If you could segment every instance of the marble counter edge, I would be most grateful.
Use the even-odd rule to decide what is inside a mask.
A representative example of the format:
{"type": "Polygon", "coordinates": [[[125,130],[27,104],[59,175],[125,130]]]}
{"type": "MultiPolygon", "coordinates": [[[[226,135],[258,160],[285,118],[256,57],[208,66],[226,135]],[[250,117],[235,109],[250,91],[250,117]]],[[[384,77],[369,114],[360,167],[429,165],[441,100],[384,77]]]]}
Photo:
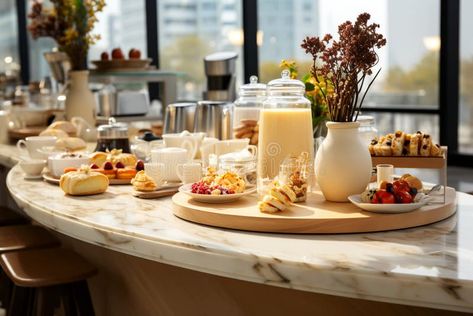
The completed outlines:
{"type": "Polygon", "coordinates": [[[150,260],[211,274],[253,282],[318,293],[394,303],[472,312],[473,306],[467,302],[462,302],[462,297],[473,295],[473,284],[458,284],[457,280],[413,276],[408,274],[373,273],[369,271],[354,271],[337,267],[312,266],[307,263],[260,256],[253,254],[220,249],[210,249],[206,247],[178,242],[171,242],[166,239],[147,239],[136,234],[126,235],[122,232],[109,229],[101,225],[95,225],[56,213],[33,204],[8,188],[21,208],[36,221],[54,230],[74,238],[109,249],[150,260]],[[413,300],[410,296],[414,286],[416,288],[417,300],[413,300]],[[433,301],[433,295],[442,297],[433,301]],[[395,290],[393,282],[397,285],[395,290]]]}

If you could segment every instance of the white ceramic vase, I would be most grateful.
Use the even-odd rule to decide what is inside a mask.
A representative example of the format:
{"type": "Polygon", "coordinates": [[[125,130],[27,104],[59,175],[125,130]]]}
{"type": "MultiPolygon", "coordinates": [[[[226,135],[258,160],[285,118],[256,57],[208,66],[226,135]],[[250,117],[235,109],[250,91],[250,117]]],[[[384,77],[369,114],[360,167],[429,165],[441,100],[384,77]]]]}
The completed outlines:
{"type": "Polygon", "coordinates": [[[344,202],[348,201],[348,196],[360,193],[364,190],[370,181],[372,165],[371,158],[368,148],[359,135],[359,122],[327,122],[328,133],[317,153],[315,161],[315,168],[316,180],[326,200],[336,202],[344,202]]]}
{"type": "Polygon", "coordinates": [[[88,86],[89,71],[85,70],[79,71],[69,71],[69,87],[66,94],[65,109],[66,119],[70,121],[72,117],[81,117],[91,126],[95,126],[95,99],[88,86]]]}

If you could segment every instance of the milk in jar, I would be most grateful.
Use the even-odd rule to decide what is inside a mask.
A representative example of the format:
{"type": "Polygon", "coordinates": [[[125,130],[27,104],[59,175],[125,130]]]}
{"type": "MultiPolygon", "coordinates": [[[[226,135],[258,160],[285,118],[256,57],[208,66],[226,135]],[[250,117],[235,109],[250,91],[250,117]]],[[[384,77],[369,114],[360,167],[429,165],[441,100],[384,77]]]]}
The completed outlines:
{"type": "Polygon", "coordinates": [[[304,97],[305,87],[303,83],[298,80],[290,79],[288,70],[282,71],[282,78],[269,82],[267,89],[267,98],[264,102],[260,115],[259,137],[258,150],[258,192],[260,195],[264,194],[268,187],[277,177],[281,163],[287,158],[293,156],[298,156],[304,153],[308,153],[308,160],[311,164],[310,168],[313,168],[314,150],[311,109],[309,100],[304,97]]]}

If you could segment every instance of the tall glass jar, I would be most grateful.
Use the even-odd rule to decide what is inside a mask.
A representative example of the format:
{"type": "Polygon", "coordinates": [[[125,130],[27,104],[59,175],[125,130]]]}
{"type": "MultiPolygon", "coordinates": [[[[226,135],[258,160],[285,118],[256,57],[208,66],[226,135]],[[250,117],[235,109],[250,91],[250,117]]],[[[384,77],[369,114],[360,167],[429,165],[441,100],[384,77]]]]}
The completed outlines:
{"type": "Polygon", "coordinates": [[[239,98],[234,102],[233,123],[233,136],[237,139],[249,138],[252,145],[258,145],[258,124],[261,107],[262,109],[263,102],[266,98],[266,85],[258,82],[258,76],[250,76],[250,83],[240,87],[239,94],[239,98]]]}
{"type": "MultiPolygon", "coordinates": [[[[260,113],[260,120],[258,154],[257,183],[260,196],[264,194],[271,183],[275,180],[278,175],[282,162],[289,157],[297,157],[303,154],[308,156],[307,162],[312,164],[314,157],[314,151],[312,121],[310,101],[304,97],[305,87],[303,83],[298,80],[290,79],[290,74],[288,70],[283,70],[281,78],[272,81],[268,83],[267,92],[267,98],[263,104],[263,108],[260,113]]],[[[308,166],[311,171],[313,166],[308,166]]]]}
{"type": "Polygon", "coordinates": [[[378,132],[376,128],[375,127],[375,120],[373,116],[363,115],[365,116],[359,116],[356,120],[360,123],[359,130],[359,134],[363,141],[366,145],[367,147],[371,142],[372,140],[378,136],[378,132]]]}

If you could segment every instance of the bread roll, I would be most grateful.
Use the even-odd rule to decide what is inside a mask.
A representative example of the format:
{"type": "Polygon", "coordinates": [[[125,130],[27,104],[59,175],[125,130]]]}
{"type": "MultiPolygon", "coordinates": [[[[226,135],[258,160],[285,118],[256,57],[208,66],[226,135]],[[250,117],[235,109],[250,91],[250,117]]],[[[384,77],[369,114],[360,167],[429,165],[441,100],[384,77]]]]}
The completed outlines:
{"type": "Polygon", "coordinates": [[[58,138],[59,139],[68,137],[68,135],[65,131],[58,129],[47,128],[40,133],[39,136],[54,136],[58,138]]]}
{"type": "Polygon", "coordinates": [[[100,173],[92,171],[87,168],[85,169],[81,169],[77,171],[73,171],[62,175],[60,179],[60,186],[63,191],[69,195],[88,195],[99,194],[104,192],[108,189],[109,182],[108,178],[104,175],[100,173]]]}
{"type": "Polygon", "coordinates": [[[85,150],[87,145],[84,140],[81,139],[76,137],[64,137],[66,138],[61,138],[56,141],[55,148],[61,150],[68,151],[72,151],[85,150]]]}
{"type": "Polygon", "coordinates": [[[49,125],[48,129],[58,129],[62,130],[72,137],[75,137],[77,133],[77,130],[75,126],[71,123],[67,121],[56,121],[49,125]]]}

